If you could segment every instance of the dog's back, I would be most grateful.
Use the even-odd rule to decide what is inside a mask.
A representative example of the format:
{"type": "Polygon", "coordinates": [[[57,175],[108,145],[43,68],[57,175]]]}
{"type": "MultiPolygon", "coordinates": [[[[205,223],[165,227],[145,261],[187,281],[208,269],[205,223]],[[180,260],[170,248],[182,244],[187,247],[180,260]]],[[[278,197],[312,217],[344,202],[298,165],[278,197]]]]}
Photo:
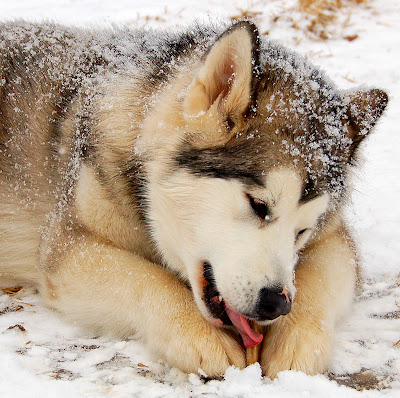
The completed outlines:
{"type": "Polygon", "coordinates": [[[71,161],[72,152],[82,149],[74,147],[73,136],[82,134],[80,123],[81,115],[76,114],[80,104],[85,99],[82,92],[83,82],[88,76],[96,74],[107,62],[99,57],[91,44],[91,37],[85,37],[82,32],[49,24],[39,26],[22,22],[17,24],[3,24],[0,28],[0,228],[0,280],[19,279],[34,281],[38,278],[34,268],[38,266],[41,228],[47,223],[46,219],[66,193],[66,185],[71,184],[74,170],[71,161]]]}

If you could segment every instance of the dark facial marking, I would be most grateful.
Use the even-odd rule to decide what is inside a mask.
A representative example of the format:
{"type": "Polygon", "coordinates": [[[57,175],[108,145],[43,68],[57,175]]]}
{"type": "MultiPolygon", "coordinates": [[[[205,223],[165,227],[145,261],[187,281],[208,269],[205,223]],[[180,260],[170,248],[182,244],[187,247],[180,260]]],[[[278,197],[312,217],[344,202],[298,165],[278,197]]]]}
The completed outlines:
{"type": "Polygon", "coordinates": [[[189,143],[184,143],[181,147],[175,159],[175,166],[184,168],[193,174],[208,177],[227,179],[236,179],[241,181],[247,185],[253,185],[264,186],[261,174],[257,169],[256,164],[252,159],[248,160],[249,157],[245,146],[238,145],[229,147],[222,147],[202,149],[193,148],[189,143]]]}
{"type": "Polygon", "coordinates": [[[308,177],[305,183],[302,194],[299,201],[299,204],[302,204],[313,199],[319,195],[316,185],[316,184],[312,179],[308,177]]]}

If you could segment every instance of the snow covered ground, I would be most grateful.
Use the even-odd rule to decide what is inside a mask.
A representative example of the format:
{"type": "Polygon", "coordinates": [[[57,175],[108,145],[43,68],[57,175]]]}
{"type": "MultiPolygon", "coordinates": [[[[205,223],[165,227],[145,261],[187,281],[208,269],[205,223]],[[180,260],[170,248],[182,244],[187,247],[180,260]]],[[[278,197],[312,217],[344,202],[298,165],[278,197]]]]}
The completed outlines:
{"type": "Polygon", "coordinates": [[[203,0],[148,1],[140,0],[21,0],[17,1],[0,0],[0,19],[26,18],[32,20],[51,19],[65,24],[106,26],[115,22],[141,28],[146,25],[174,28],[187,25],[195,19],[222,18],[243,14],[242,10],[253,11],[262,32],[309,57],[313,62],[322,66],[341,88],[363,85],[383,87],[390,93],[391,101],[386,114],[363,148],[364,161],[355,179],[355,192],[347,213],[359,242],[364,268],[364,287],[355,303],[352,315],[339,329],[334,360],[329,374],[311,377],[299,372],[282,372],[275,381],[261,378],[260,367],[254,365],[244,370],[228,369],[224,380],[205,382],[195,375],[186,375],[153,357],[136,341],[119,341],[109,338],[92,336],[77,326],[67,323],[62,316],[43,307],[37,294],[30,287],[13,294],[0,292],[0,397],[258,397],[400,397],[400,242],[400,3],[396,0],[369,0],[368,4],[344,10],[335,22],[328,27],[329,40],[315,40],[295,26],[306,26],[307,20],[293,8],[296,0],[236,0],[231,1],[203,0]]]}

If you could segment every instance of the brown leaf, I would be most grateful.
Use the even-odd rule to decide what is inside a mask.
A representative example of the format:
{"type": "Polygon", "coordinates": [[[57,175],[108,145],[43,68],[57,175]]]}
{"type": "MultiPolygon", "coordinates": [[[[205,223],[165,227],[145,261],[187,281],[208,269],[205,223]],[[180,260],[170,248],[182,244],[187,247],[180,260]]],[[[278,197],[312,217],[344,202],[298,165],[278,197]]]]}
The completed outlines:
{"type": "Polygon", "coordinates": [[[3,314],[15,312],[22,310],[24,307],[20,305],[16,306],[10,307],[6,307],[3,311],[0,311],[0,315],[5,315],[3,314]]]}
{"type": "Polygon", "coordinates": [[[22,288],[23,290],[23,286],[15,286],[11,287],[1,289],[5,292],[3,293],[5,293],[12,296],[19,292],[22,288]]]}
{"type": "Polygon", "coordinates": [[[355,40],[359,37],[358,34],[354,34],[354,35],[345,36],[344,39],[350,42],[354,41],[355,40]]]}
{"type": "Polygon", "coordinates": [[[16,325],[8,327],[7,330],[11,330],[16,328],[20,330],[22,332],[26,332],[26,329],[20,324],[16,324],[16,325]]]}

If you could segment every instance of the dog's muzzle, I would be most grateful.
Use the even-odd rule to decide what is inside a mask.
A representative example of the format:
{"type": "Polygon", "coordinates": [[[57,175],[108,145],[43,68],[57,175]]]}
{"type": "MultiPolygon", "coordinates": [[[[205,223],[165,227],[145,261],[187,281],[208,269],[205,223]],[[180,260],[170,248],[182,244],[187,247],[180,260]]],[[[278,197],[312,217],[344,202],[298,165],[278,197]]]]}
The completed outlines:
{"type": "Polygon", "coordinates": [[[224,300],[217,288],[211,264],[207,262],[202,262],[202,271],[200,279],[200,284],[202,291],[202,298],[211,316],[208,320],[217,325],[233,325],[241,336],[246,347],[250,347],[259,344],[263,339],[263,335],[255,332],[249,322],[253,321],[260,322],[271,321],[282,315],[289,314],[291,307],[291,299],[289,294],[285,288],[274,287],[268,288],[263,288],[259,291],[257,300],[253,312],[244,314],[238,311],[229,303],[224,300]]]}
{"type": "Polygon", "coordinates": [[[201,283],[203,296],[203,300],[212,316],[212,319],[209,319],[212,323],[222,325],[233,325],[241,336],[245,347],[251,347],[260,344],[263,339],[263,335],[253,330],[250,325],[247,316],[237,311],[224,300],[217,289],[212,267],[208,262],[204,262],[201,283]]]}

